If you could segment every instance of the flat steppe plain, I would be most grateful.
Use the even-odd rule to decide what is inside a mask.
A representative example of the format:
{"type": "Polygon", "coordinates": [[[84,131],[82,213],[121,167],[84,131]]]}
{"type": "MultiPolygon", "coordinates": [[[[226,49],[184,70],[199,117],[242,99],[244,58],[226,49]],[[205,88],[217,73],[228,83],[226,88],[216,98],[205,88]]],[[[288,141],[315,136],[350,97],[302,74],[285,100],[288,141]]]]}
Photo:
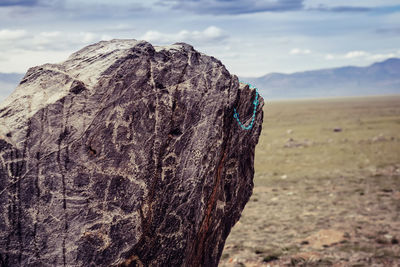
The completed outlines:
{"type": "Polygon", "coordinates": [[[255,155],[255,174],[253,195],[244,210],[240,221],[236,224],[226,242],[219,266],[400,266],[400,95],[388,96],[281,101],[265,102],[263,129],[255,155]]]}

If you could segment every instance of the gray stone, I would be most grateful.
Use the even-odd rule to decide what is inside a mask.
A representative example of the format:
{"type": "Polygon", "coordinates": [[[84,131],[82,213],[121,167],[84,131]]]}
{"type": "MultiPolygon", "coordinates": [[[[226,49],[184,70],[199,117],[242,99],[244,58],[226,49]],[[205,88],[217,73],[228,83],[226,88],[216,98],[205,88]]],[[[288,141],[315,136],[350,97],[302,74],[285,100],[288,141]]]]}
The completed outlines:
{"type": "Polygon", "coordinates": [[[153,46],[145,41],[127,40],[112,40],[91,45],[73,54],[62,64],[46,64],[29,70],[13,94],[0,104],[0,266],[217,266],[226,239],[233,225],[239,220],[241,212],[252,193],[254,169],[254,151],[261,131],[263,99],[259,97],[254,127],[250,130],[241,129],[233,116],[235,106],[246,126],[251,120],[256,92],[230,74],[219,60],[195,51],[192,46],[181,43],[163,47],[153,46]]]}

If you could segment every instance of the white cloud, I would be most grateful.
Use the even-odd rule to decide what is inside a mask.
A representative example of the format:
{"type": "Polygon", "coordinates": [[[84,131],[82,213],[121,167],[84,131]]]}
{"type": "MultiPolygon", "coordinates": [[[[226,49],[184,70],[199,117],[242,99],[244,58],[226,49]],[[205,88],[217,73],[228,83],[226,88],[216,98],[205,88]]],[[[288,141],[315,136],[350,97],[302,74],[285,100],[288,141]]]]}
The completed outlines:
{"type": "Polygon", "coordinates": [[[27,32],[24,30],[20,29],[16,30],[15,30],[4,29],[0,30],[0,41],[11,41],[21,39],[27,36],[27,32]]]}
{"type": "MultiPolygon", "coordinates": [[[[85,31],[77,32],[50,31],[32,32],[25,30],[12,31],[8,30],[0,30],[1,37],[5,36],[8,41],[4,43],[0,38],[0,58],[2,59],[0,63],[0,72],[24,72],[30,67],[51,62],[53,63],[63,61],[73,52],[87,45],[103,40],[109,40],[114,38],[106,33],[85,31]]],[[[183,30],[175,34],[167,34],[154,31],[149,31],[141,38],[156,43],[162,43],[185,42],[197,44],[215,44],[227,38],[226,32],[217,27],[211,26],[201,31],[191,31],[183,30]]]]}
{"type": "Polygon", "coordinates": [[[157,31],[148,31],[139,39],[142,39],[151,42],[156,42],[165,43],[170,41],[171,37],[165,34],[163,34],[157,31]]]}
{"type": "Polygon", "coordinates": [[[6,58],[0,65],[0,72],[8,73],[13,72],[26,73],[27,69],[31,67],[36,66],[47,63],[57,63],[66,60],[69,55],[75,51],[32,51],[26,50],[16,49],[7,51],[7,54],[0,54],[0,56],[6,58]]]}
{"type": "Polygon", "coordinates": [[[393,57],[400,56],[400,51],[385,53],[374,53],[363,51],[351,51],[341,56],[347,59],[351,59],[358,58],[369,60],[382,60],[393,57]]]}
{"type": "Polygon", "coordinates": [[[2,30],[0,33],[0,72],[24,72],[30,67],[51,62],[53,63],[63,61],[73,52],[85,46],[101,40],[109,40],[113,38],[106,34],[95,33],[91,32],[69,32],[55,31],[31,32],[23,30],[14,31],[2,30]]]}
{"type": "MultiPolygon", "coordinates": [[[[225,36],[222,30],[221,29],[214,26],[211,26],[209,27],[203,31],[204,38],[205,37],[211,39],[218,39],[225,36]]],[[[201,36],[201,33],[200,34],[201,36]]]]}
{"type": "Polygon", "coordinates": [[[107,41],[113,39],[113,37],[112,36],[107,34],[104,34],[100,36],[100,39],[103,41],[107,41]]]}
{"type": "Polygon", "coordinates": [[[89,43],[93,42],[98,39],[98,36],[96,34],[89,32],[80,32],[79,35],[81,38],[79,39],[83,42],[81,43],[89,43]]]}
{"type": "Polygon", "coordinates": [[[364,51],[360,51],[356,50],[358,51],[351,51],[345,54],[344,57],[349,59],[354,58],[364,57],[368,55],[370,53],[368,53],[364,51]]]}
{"type": "Polygon", "coordinates": [[[339,63],[339,65],[360,64],[370,64],[378,61],[382,61],[393,57],[400,57],[400,51],[388,51],[385,53],[376,53],[359,50],[354,50],[356,51],[350,51],[346,53],[329,54],[325,54],[324,56],[325,60],[333,61],[339,63]]]}
{"type": "Polygon", "coordinates": [[[325,54],[325,59],[328,60],[332,60],[336,57],[331,54],[327,54],[326,56],[325,54]]]}
{"type": "Polygon", "coordinates": [[[400,55],[400,53],[397,53],[397,55],[394,53],[389,53],[387,54],[374,54],[369,56],[370,59],[375,60],[386,60],[384,59],[395,57],[400,55]]]}
{"type": "Polygon", "coordinates": [[[53,31],[51,32],[42,32],[41,31],[40,36],[47,37],[59,37],[61,34],[61,32],[57,31],[53,31]]]}
{"type": "Polygon", "coordinates": [[[13,31],[7,30],[0,30],[0,50],[9,50],[18,49],[36,51],[57,51],[78,49],[85,45],[87,45],[102,40],[108,40],[112,39],[112,36],[105,34],[89,32],[65,32],[57,31],[31,32],[28,33],[26,30],[17,30],[13,31]]]}
{"type": "Polygon", "coordinates": [[[191,31],[183,30],[175,34],[163,33],[156,31],[147,31],[140,39],[159,44],[168,44],[176,42],[180,42],[199,43],[205,44],[211,42],[218,42],[223,40],[228,37],[226,33],[221,29],[215,26],[211,26],[202,31],[191,31]]]}
{"type": "Polygon", "coordinates": [[[312,53],[310,52],[312,51],[308,49],[304,49],[294,48],[295,49],[291,49],[289,53],[293,55],[297,55],[301,54],[304,55],[312,53]]]}
{"type": "Polygon", "coordinates": [[[52,43],[57,42],[57,40],[61,38],[62,36],[61,32],[57,31],[52,31],[54,32],[42,32],[36,35],[31,36],[32,40],[33,47],[40,48],[40,50],[45,49],[46,49],[46,47],[52,43]]]}

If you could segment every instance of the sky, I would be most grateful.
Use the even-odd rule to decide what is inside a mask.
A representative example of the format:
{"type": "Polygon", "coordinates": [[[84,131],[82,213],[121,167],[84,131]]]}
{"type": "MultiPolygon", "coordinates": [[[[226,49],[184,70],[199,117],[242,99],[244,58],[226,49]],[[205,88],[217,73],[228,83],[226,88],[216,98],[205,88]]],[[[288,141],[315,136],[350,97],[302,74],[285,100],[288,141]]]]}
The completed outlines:
{"type": "Polygon", "coordinates": [[[149,0],[145,1],[111,0],[0,0],[0,72],[7,73],[14,72],[25,73],[29,67],[47,63],[55,63],[63,61],[73,52],[87,45],[103,40],[109,40],[115,38],[145,40],[155,45],[166,45],[178,42],[185,42],[194,46],[196,50],[220,59],[230,72],[239,76],[254,77],[273,72],[290,73],[300,71],[349,65],[363,66],[392,57],[400,57],[400,0],[210,0],[149,0]]]}

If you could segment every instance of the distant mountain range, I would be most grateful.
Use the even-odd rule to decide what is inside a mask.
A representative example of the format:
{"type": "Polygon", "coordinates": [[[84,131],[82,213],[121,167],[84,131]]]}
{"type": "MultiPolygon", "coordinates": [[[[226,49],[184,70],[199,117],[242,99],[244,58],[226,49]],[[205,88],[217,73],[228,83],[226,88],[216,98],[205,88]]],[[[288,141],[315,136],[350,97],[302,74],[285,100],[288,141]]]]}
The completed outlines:
{"type": "MultiPolygon", "coordinates": [[[[320,97],[359,96],[377,95],[400,94],[400,58],[391,58],[381,62],[375,63],[366,67],[357,67],[351,66],[292,73],[293,74],[272,73],[256,78],[240,77],[241,80],[250,83],[258,88],[262,96],[267,99],[315,98],[320,97]]],[[[15,88],[24,75],[20,73],[9,73],[11,74],[0,73],[0,101],[4,100],[15,88]]]]}
{"type": "Polygon", "coordinates": [[[400,59],[396,58],[391,58],[382,62],[376,63],[366,67],[357,67],[349,66],[345,67],[298,72],[291,74],[272,73],[256,78],[251,78],[241,77],[240,80],[250,83],[258,88],[262,96],[267,99],[313,98],[326,97],[351,96],[385,95],[390,94],[400,94],[400,59]]]}

